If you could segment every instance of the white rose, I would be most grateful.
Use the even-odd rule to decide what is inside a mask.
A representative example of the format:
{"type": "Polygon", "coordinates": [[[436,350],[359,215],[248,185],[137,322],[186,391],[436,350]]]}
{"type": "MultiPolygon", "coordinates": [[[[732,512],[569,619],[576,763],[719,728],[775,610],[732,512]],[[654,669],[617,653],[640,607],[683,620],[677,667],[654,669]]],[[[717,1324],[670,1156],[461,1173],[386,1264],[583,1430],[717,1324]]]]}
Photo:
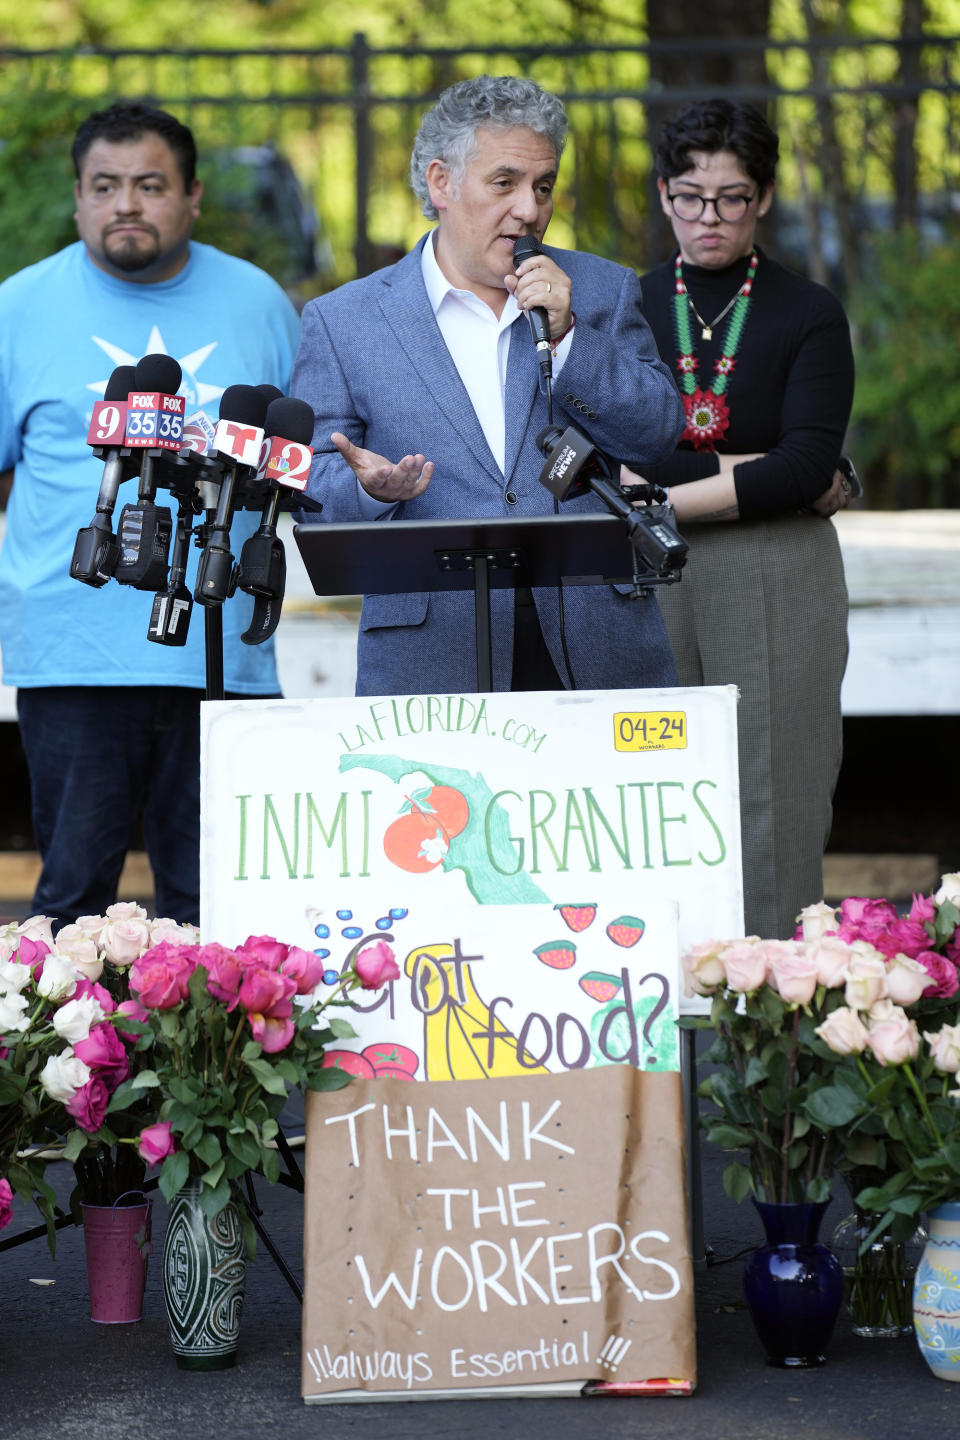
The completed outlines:
{"type": "Polygon", "coordinates": [[[145,909],[135,902],[118,902],[106,908],[106,918],[111,921],[115,921],[131,919],[147,920],[147,913],[145,909]]]}
{"type": "Polygon", "coordinates": [[[887,962],[887,995],[897,1004],[906,1006],[914,1004],[920,997],[925,989],[931,982],[931,975],[919,962],[899,952],[887,962]]]}
{"type": "Polygon", "coordinates": [[[117,967],[131,966],[150,945],[150,930],[145,918],[135,917],[120,917],[109,921],[104,927],[100,936],[100,944],[106,957],[117,967]]]}
{"type": "Polygon", "coordinates": [[[199,943],[199,932],[196,926],[188,924],[182,925],[170,918],[164,917],[159,917],[149,922],[149,944],[151,948],[162,942],[184,945],[195,945],[199,943]]]}
{"type": "Polygon", "coordinates": [[[0,1035],[16,1032],[22,1032],[28,1029],[30,1022],[27,998],[15,991],[8,991],[0,994],[0,1035]]]}
{"type": "Polygon", "coordinates": [[[40,1073],[39,1078],[42,1087],[50,1097],[65,1104],[86,1084],[90,1077],[91,1072],[89,1067],[75,1055],[69,1047],[58,1055],[49,1058],[40,1073]]]}
{"type": "Polygon", "coordinates": [[[819,940],[823,935],[837,930],[837,911],[823,901],[805,907],[796,918],[796,923],[801,926],[803,941],[819,940]]]}
{"type": "Polygon", "coordinates": [[[928,1042],[936,1069],[941,1072],[955,1074],[960,1073],[960,1025],[944,1025],[939,1032],[931,1033],[924,1032],[924,1039],[928,1042]]]}
{"type": "Polygon", "coordinates": [[[68,1001],[55,1012],[53,1018],[53,1027],[57,1034],[70,1045],[86,1039],[93,1025],[97,1024],[105,1018],[105,1012],[94,996],[88,996],[80,999],[68,1001]]]}
{"type": "Polygon", "coordinates": [[[95,941],[81,931],[77,925],[70,925],[62,928],[58,934],[52,952],[69,960],[82,975],[92,982],[99,980],[103,970],[103,963],[95,941]]]}
{"type": "Polygon", "coordinates": [[[960,872],[951,872],[942,876],[940,887],[933,897],[938,905],[949,899],[953,904],[960,906],[960,872]]]}
{"type": "Polygon", "coordinates": [[[845,1002],[850,1007],[859,1010],[867,1010],[886,995],[886,967],[883,956],[872,947],[862,942],[854,942],[850,947],[853,954],[848,968],[845,989],[845,1002]]]}
{"type": "Polygon", "coordinates": [[[9,991],[22,992],[30,982],[32,973],[31,967],[4,957],[0,962],[0,989],[9,991]]]}
{"type": "Polygon", "coordinates": [[[76,928],[96,943],[99,939],[100,934],[107,921],[105,916],[97,915],[79,916],[75,922],[76,928]]]}
{"type": "Polygon", "coordinates": [[[46,943],[51,949],[54,943],[52,931],[53,921],[51,917],[40,915],[35,915],[22,922],[17,928],[16,932],[18,936],[25,937],[32,940],[46,943]]]}
{"type": "Polygon", "coordinates": [[[11,933],[0,934],[0,960],[9,961],[17,949],[19,944],[19,937],[15,936],[11,933]]]}
{"type": "Polygon", "coordinates": [[[54,1001],[58,1001],[71,997],[76,989],[78,973],[68,958],[52,952],[43,959],[43,968],[37,987],[39,994],[54,1001]]]}

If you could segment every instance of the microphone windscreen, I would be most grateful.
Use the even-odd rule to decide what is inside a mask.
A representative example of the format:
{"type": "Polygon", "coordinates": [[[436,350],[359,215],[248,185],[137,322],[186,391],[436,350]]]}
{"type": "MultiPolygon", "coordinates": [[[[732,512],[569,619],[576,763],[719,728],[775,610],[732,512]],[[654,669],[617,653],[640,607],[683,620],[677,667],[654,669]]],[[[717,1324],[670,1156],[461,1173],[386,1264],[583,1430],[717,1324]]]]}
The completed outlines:
{"type": "Polygon", "coordinates": [[[266,383],[261,383],[255,387],[266,396],[268,404],[275,399],[283,397],[283,391],[274,385],[266,383]]]}
{"type": "Polygon", "coordinates": [[[115,368],[108,380],[103,397],[105,401],[126,401],[128,394],[136,388],[136,371],[133,365],[122,365],[115,368]]]}
{"type": "Polygon", "coordinates": [[[182,376],[181,366],[172,356],[156,353],[144,356],[137,364],[135,372],[135,383],[130,389],[148,392],[154,391],[174,396],[180,387],[182,376]]]}
{"type": "Polygon", "coordinates": [[[309,446],[312,440],[315,426],[315,415],[310,406],[305,401],[292,397],[283,397],[273,400],[268,406],[264,426],[266,434],[309,446]]]}
{"type": "Polygon", "coordinates": [[[513,250],[513,257],[514,269],[531,257],[542,253],[540,244],[534,235],[521,235],[514,241],[513,250]]]}
{"type": "Polygon", "coordinates": [[[257,387],[245,384],[236,384],[226,387],[220,399],[219,418],[259,428],[263,428],[268,403],[267,398],[257,387]]]}

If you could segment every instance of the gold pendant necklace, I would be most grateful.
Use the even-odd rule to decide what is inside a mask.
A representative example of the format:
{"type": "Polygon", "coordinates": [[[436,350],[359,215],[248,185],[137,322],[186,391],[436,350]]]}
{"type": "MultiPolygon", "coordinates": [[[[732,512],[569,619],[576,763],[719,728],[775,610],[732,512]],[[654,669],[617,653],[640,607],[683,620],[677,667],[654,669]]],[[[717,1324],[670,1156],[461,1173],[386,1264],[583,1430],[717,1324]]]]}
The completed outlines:
{"type": "Polygon", "coordinates": [[[689,306],[700,325],[702,331],[701,338],[706,341],[712,340],[713,330],[728,313],[741,295],[742,290],[738,290],[728,303],[714,319],[710,322],[705,321],[696,308],[688,290],[687,295],[689,306]]]}

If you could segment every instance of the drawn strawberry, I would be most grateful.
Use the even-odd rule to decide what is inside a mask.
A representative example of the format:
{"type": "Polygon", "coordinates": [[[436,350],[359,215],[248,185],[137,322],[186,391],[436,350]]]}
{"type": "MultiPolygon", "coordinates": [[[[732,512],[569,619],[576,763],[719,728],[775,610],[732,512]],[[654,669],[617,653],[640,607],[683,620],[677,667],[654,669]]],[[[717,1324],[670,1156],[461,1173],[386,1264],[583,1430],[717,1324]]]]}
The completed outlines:
{"type": "Polygon", "coordinates": [[[596,904],[556,904],[553,909],[558,910],[568,927],[575,933],[580,933],[588,928],[596,918],[597,908],[596,904]]]}
{"type": "Polygon", "coordinates": [[[622,987],[622,980],[616,976],[603,972],[593,971],[584,975],[578,982],[581,989],[589,996],[600,1003],[606,1003],[613,999],[622,987]]]}
{"type": "Polygon", "coordinates": [[[606,928],[606,933],[613,943],[625,948],[629,948],[636,944],[643,936],[645,929],[645,922],[636,916],[623,915],[608,924],[606,928]]]}
{"type": "Polygon", "coordinates": [[[576,963],[576,947],[573,943],[562,939],[558,939],[535,947],[534,952],[540,961],[551,968],[563,970],[571,968],[576,963]]]}

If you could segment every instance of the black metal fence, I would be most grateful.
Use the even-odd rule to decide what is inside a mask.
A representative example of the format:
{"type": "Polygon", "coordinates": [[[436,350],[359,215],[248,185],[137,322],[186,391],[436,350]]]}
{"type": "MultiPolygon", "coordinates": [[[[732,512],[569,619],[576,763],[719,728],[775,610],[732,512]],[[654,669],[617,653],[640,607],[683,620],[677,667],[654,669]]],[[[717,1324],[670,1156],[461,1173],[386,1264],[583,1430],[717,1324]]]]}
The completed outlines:
{"type": "Polygon", "coordinates": [[[947,207],[960,186],[960,37],[949,35],[671,40],[630,47],[593,45],[445,48],[374,47],[359,33],[350,46],[308,50],[0,50],[0,101],[23,97],[68,93],[89,108],[116,96],[149,97],[189,120],[203,148],[272,144],[281,150],[311,194],[333,257],[323,282],[329,285],[371,269],[408,245],[424,226],[405,180],[410,147],[422,110],[447,83],[482,72],[527,74],[562,97],[571,113],[571,143],[562,174],[553,239],[641,266],[659,259],[667,242],[651,187],[651,138],[663,114],[691,97],[724,90],[766,106],[783,142],[778,213],[784,247],[816,274],[857,266],[857,254],[846,253],[866,224],[947,207]],[[678,83],[677,76],[702,74],[704,57],[729,57],[729,73],[765,77],[725,85],[678,83]]]}

